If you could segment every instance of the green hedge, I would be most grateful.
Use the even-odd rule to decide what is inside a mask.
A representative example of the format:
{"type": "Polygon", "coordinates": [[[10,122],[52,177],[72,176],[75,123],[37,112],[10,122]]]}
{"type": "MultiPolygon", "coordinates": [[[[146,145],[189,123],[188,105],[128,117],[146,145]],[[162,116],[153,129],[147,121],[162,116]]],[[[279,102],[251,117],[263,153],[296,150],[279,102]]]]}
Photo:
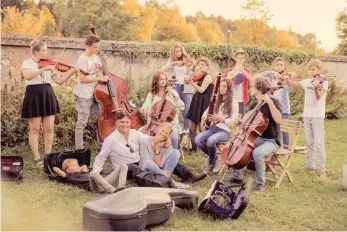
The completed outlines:
{"type": "MultiPolygon", "coordinates": [[[[249,54],[250,60],[248,61],[249,65],[256,69],[259,69],[259,65],[264,63],[271,64],[276,57],[280,56],[284,58],[288,61],[298,64],[303,64],[307,62],[312,58],[316,56],[314,53],[307,53],[299,51],[287,51],[275,49],[262,48],[253,46],[245,45],[231,45],[225,44],[219,45],[215,45],[200,43],[180,43],[185,47],[188,54],[196,58],[203,56],[210,58],[214,58],[213,62],[214,61],[218,63],[223,70],[227,67],[233,62],[230,56],[230,54],[234,53],[237,49],[242,47],[245,51],[249,54]]],[[[134,58],[145,58],[149,53],[152,57],[165,58],[169,57],[170,48],[174,42],[152,42],[151,45],[153,48],[154,52],[148,53],[141,49],[140,45],[135,45],[131,47],[128,51],[120,51],[122,52],[115,51],[111,53],[118,55],[123,57],[134,58]]]]}

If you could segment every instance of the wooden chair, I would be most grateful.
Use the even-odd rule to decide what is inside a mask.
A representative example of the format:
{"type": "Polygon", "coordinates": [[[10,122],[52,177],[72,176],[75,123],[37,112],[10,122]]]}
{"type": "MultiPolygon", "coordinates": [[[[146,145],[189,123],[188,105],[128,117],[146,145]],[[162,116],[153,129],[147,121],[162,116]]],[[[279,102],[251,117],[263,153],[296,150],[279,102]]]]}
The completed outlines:
{"type": "Polygon", "coordinates": [[[291,183],[293,179],[290,173],[289,169],[293,156],[295,153],[295,149],[299,137],[299,133],[302,128],[302,124],[300,121],[296,121],[287,119],[283,119],[280,127],[282,132],[287,132],[290,134],[291,142],[289,145],[289,149],[287,150],[280,149],[279,151],[273,154],[266,157],[265,160],[266,167],[268,167],[270,171],[274,178],[267,178],[268,180],[276,182],[275,187],[279,187],[285,175],[291,183]]]}

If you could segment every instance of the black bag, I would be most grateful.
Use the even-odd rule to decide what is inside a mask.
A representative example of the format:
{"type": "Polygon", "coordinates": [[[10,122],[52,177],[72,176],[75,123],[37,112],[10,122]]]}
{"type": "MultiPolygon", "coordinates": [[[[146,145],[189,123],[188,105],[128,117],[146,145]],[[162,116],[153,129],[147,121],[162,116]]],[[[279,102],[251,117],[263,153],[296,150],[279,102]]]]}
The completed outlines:
{"type": "Polygon", "coordinates": [[[76,159],[77,159],[80,166],[85,165],[89,168],[90,162],[90,149],[82,149],[78,150],[74,150],[76,151],[69,150],[61,152],[54,152],[46,154],[44,158],[44,172],[48,174],[49,179],[58,181],[59,182],[70,184],[83,188],[87,188],[89,186],[89,182],[82,174],[80,177],[75,175],[71,178],[67,177],[66,178],[56,175],[53,171],[53,167],[57,167],[61,169],[62,169],[62,165],[65,159],[71,158],[76,159]]]}
{"type": "Polygon", "coordinates": [[[227,186],[220,182],[215,181],[208,193],[206,197],[202,202],[199,207],[199,211],[211,215],[216,219],[224,219],[228,218],[233,219],[237,219],[245,209],[247,207],[252,187],[253,179],[249,178],[244,184],[238,184],[227,186]],[[239,191],[235,191],[238,187],[239,191]]]}
{"type": "Polygon", "coordinates": [[[158,174],[153,173],[148,171],[143,171],[143,172],[135,176],[135,181],[136,181],[138,186],[143,187],[155,187],[172,188],[174,187],[171,178],[164,175],[158,174]]]}
{"type": "Polygon", "coordinates": [[[4,180],[9,180],[22,181],[23,177],[23,167],[24,163],[23,162],[23,158],[20,156],[1,156],[1,179],[4,180]]]}

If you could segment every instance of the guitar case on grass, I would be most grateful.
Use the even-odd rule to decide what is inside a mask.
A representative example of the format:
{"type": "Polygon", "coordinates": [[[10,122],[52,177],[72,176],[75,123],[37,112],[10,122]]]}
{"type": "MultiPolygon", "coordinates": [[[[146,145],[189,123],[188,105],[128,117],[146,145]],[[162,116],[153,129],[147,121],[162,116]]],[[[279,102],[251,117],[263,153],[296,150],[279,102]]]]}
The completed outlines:
{"type": "Polygon", "coordinates": [[[90,149],[80,149],[78,150],[69,150],[61,152],[55,152],[49,153],[44,156],[44,172],[48,174],[49,179],[64,183],[71,184],[75,185],[80,187],[85,188],[86,183],[83,183],[86,181],[84,181],[80,183],[74,182],[75,183],[70,183],[68,179],[66,178],[61,177],[57,175],[53,172],[53,167],[57,167],[61,169],[62,169],[62,165],[64,160],[70,158],[72,158],[77,159],[80,166],[85,165],[89,168],[91,156],[90,149]]]}
{"type": "Polygon", "coordinates": [[[199,211],[213,216],[213,218],[218,219],[224,219],[228,218],[233,220],[238,218],[242,213],[248,205],[251,192],[252,188],[253,180],[252,178],[248,178],[244,184],[236,184],[228,186],[220,182],[215,181],[208,192],[206,198],[202,202],[199,207],[199,211]]]}
{"type": "Polygon", "coordinates": [[[18,183],[21,183],[23,179],[23,170],[24,162],[22,157],[20,156],[1,156],[1,179],[7,181],[11,180],[16,181],[18,181],[18,183]]]}
{"type": "Polygon", "coordinates": [[[83,229],[90,231],[131,231],[142,230],[149,227],[161,224],[169,220],[175,206],[184,209],[192,209],[198,204],[198,193],[194,191],[166,188],[140,187],[132,187],[113,194],[108,195],[103,197],[91,200],[84,204],[83,209],[83,229]]]}

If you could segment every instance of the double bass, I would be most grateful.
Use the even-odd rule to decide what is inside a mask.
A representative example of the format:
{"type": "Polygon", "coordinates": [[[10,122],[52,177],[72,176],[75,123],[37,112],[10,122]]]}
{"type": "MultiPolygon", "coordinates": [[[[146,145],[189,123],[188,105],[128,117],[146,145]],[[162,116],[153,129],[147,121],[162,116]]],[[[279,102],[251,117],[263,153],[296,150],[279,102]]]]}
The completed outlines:
{"type": "MultiPolygon", "coordinates": [[[[103,70],[103,74],[109,77],[109,81],[105,83],[100,82],[96,85],[95,89],[94,94],[96,100],[101,106],[102,110],[101,115],[98,119],[98,131],[99,137],[103,140],[115,130],[116,128],[115,116],[117,111],[122,110],[126,111],[130,114],[131,118],[131,129],[138,129],[144,125],[144,121],[138,109],[130,105],[128,99],[129,93],[129,89],[127,83],[120,77],[110,73],[103,57],[101,48],[99,50],[98,54],[102,64],[103,70]]],[[[89,29],[93,34],[97,35],[95,28],[92,24],[89,29]]]]}
{"type": "MultiPolygon", "coordinates": [[[[248,164],[252,157],[252,153],[254,149],[255,142],[258,137],[261,136],[268,126],[269,120],[261,111],[261,108],[265,103],[264,99],[255,106],[255,108],[246,113],[242,120],[240,125],[236,134],[232,139],[228,141],[222,152],[221,158],[222,162],[226,164],[230,167],[234,169],[240,169],[244,168],[248,164]]],[[[281,86],[277,86],[270,89],[267,94],[271,93],[283,87],[281,86]]]]}

